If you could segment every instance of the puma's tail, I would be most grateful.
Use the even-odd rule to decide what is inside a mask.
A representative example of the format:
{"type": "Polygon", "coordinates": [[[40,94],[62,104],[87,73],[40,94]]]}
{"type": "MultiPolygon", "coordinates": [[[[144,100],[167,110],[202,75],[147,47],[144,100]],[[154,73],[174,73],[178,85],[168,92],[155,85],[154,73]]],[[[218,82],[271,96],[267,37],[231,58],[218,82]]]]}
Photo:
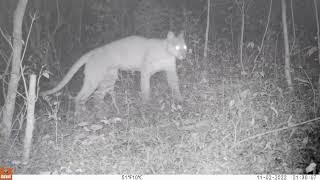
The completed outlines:
{"type": "Polygon", "coordinates": [[[86,63],[89,58],[88,59],[89,54],[82,56],[76,63],[72,65],[72,66],[67,73],[59,83],[54,88],[44,91],[39,94],[42,96],[46,96],[55,93],[63,88],[72,78],[77,71],[86,63]]]}

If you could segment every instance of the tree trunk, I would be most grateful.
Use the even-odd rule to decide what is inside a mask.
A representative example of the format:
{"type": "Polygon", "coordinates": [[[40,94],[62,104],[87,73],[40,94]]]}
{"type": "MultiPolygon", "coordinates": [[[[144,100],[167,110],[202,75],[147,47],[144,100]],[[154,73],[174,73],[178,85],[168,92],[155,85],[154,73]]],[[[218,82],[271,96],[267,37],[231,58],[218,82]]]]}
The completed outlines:
{"type": "Polygon", "coordinates": [[[27,113],[26,120],[27,120],[25,133],[24,144],[24,148],[23,161],[27,163],[29,160],[30,153],[31,149],[33,133],[35,121],[34,113],[35,109],[36,95],[36,85],[37,77],[35,74],[31,74],[29,80],[29,88],[27,94],[27,113]]]}
{"type": "MultiPolygon", "coordinates": [[[[206,27],[205,40],[204,55],[205,60],[207,58],[208,44],[209,29],[210,27],[210,13],[211,1],[209,0],[207,0],[207,22],[206,27]]],[[[206,63],[205,66],[205,67],[208,66],[207,62],[204,63],[206,63]]]]}
{"type": "Polygon", "coordinates": [[[292,94],[293,91],[292,78],[291,79],[290,68],[290,54],[289,49],[288,32],[287,28],[286,13],[286,4],[285,0],[281,0],[282,15],[283,33],[284,40],[285,58],[285,74],[289,90],[292,94]]]}
{"type": "MultiPolygon", "coordinates": [[[[315,12],[316,21],[317,29],[317,44],[318,48],[317,46],[318,50],[318,62],[320,65],[320,29],[319,20],[318,13],[317,2],[318,1],[314,0],[315,12]]],[[[319,97],[320,95],[320,76],[319,74],[318,81],[318,88],[317,86],[319,93],[319,97]]]]}
{"type": "Polygon", "coordinates": [[[3,114],[3,120],[2,122],[3,132],[2,132],[5,138],[5,139],[9,138],[11,129],[13,115],[14,113],[16,97],[18,84],[20,77],[20,65],[21,61],[22,41],[22,24],[26,6],[28,1],[29,0],[19,0],[17,7],[14,13],[13,22],[13,56],[11,70],[11,74],[9,82],[6,100],[4,105],[3,114]]]}
{"type": "Polygon", "coordinates": [[[247,74],[246,73],[244,68],[243,59],[243,51],[244,39],[245,23],[245,0],[242,0],[241,11],[241,28],[240,45],[240,62],[242,70],[241,73],[243,75],[247,74]]]}
{"type": "MultiPolygon", "coordinates": [[[[315,12],[316,21],[317,29],[317,37],[318,53],[318,62],[320,65],[320,29],[319,22],[318,11],[317,4],[316,0],[314,0],[315,12]]],[[[319,78],[319,83],[320,81],[320,76],[319,78]]]]}

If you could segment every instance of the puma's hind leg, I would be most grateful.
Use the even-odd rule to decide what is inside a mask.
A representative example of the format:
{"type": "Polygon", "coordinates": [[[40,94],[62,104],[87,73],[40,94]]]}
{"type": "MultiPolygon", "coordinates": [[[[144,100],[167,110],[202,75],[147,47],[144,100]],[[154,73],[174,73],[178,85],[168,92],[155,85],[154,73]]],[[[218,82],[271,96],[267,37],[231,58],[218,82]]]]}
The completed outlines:
{"type": "Polygon", "coordinates": [[[103,109],[105,105],[104,100],[105,95],[108,93],[110,94],[112,99],[112,103],[116,110],[119,115],[120,111],[117,105],[115,96],[114,87],[116,81],[118,77],[118,70],[116,69],[108,71],[109,72],[104,75],[104,78],[99,85],[97,89],[94,93],[94,99],[98,106],[100,106],[99,109],[103,109]],[[103,107],[101,107],[102,105],[103,107]]]}
{"type": "Polygon", "coordinates": [[[93,86],[85,85],[81,87],[81,89],[77,96],[75,98],[75,115],[77,115],[81,112],[85,110],[85,104],[88,99],[93,92],[94,92],[95,88],[93,86]]]}
{"type": "Polygon", "coordinates": [[[86,102],[96,89],[98,86],[99,82],[102,82],[98,80],[94,81],[90,79],[92,79],[89,75],[91,74],[85,74],[85,75],[81,89],[75,98],[75,115],[77,115],[85,109],[85,104],[86,102]]]}

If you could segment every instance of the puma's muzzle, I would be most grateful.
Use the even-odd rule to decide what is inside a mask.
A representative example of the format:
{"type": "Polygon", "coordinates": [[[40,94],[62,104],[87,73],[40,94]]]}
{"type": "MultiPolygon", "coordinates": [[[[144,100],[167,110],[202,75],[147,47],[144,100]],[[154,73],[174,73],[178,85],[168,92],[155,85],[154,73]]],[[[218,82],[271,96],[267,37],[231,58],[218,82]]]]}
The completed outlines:
{"type": "Polygon", "coordinates": [[[184,43],[184,45],[178,46],[176,46],[176,49],[178,52],[177,58],[180,60],[185,59],[187,54],[187,47],[184,43]]]}

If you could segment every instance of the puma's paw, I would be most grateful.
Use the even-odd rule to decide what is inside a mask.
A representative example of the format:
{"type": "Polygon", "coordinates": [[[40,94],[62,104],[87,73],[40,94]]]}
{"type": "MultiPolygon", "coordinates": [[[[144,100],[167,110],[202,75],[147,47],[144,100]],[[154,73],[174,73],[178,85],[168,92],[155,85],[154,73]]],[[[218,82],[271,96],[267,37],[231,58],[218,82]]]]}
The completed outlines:
{"type": "Polygon", "coordinates": [[[145,102],[149,102],[150,100],[149,94],[142,94],[142,101],[145,102]]]}
{"type": "Polygon", "coordinates": [[[181,93],[177,93],[175,96],[175,99],[180,102],[183,101],[183,97],[182,97],[181,93]]]}

